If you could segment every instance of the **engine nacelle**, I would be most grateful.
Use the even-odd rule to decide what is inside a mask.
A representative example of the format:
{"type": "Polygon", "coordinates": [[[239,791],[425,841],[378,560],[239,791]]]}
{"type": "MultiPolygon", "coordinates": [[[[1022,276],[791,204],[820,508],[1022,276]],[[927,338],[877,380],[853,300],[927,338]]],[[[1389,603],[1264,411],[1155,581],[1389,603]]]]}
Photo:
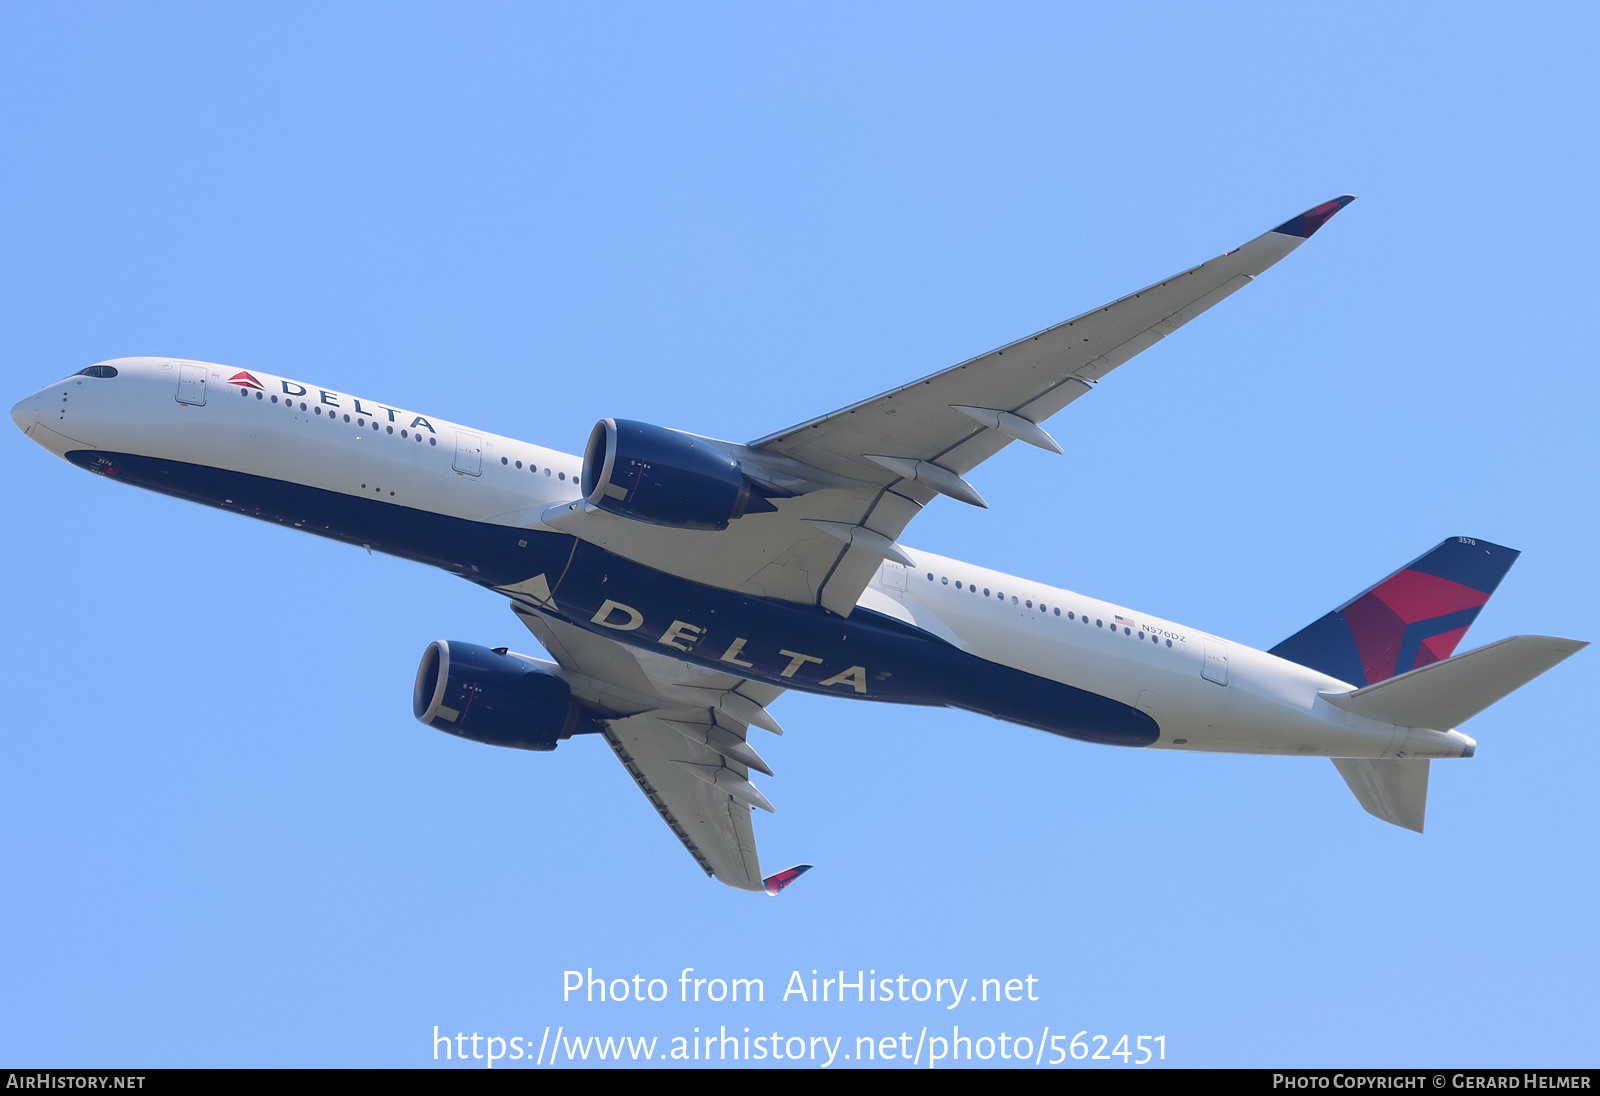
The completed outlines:
{"type": "Polygon", "coordinates": [[[437,640],[427,646],[419,666],[414,690],[413,707],[415,716],[426,725],[466,739],[499,746],[547,752],[572,734],[599,729],[572,697],[570,688],[553,664],[509,652],[456,641],[437,640]]]}
{"type": "Polygon", "coordinates": [[[703,439],[669,429],[629,420],[605,419],[596,424],[585,451],[580,484],[586,500],[599,509],[645,523],[682,529],[720,530],[745,513],[774,510],[765,493],[744,474],[738,461],[703,439]]]}

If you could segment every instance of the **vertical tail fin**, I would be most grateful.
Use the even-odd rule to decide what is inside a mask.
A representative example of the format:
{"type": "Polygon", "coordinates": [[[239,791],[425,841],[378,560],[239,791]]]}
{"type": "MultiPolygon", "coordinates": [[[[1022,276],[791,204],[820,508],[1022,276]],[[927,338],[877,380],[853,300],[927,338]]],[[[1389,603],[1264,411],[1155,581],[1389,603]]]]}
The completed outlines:
{"type": "Polygon", "coordinates": [[[1515,550],[1473,538],[1457,537],[1448,539],[1398,571],[1272,648],[1270,653],[1362,688],[1449,657],[1520,553],[1515,550]]]}

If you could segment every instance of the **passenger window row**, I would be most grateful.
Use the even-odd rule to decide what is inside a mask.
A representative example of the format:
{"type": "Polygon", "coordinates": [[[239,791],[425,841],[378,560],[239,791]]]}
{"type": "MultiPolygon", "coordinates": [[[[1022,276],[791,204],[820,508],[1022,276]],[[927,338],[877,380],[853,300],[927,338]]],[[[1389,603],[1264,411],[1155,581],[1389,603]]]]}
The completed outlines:
{"type": "MultiPolygon", "coordinates": [[[[1134,626],[1114,619],[1109,627],[1113,635],[1120,628],[1123,635],[1131,637],[1135,635],[1134,626]]],[[[1063,610],[1058,606],[1051,608],[1041,601],[1037,607],[1038,612],[1059,618],[1063,617],[1063,610]]],[[[1141,628],[1137,632],[1137,639],[1142,641],[1148,637],[1153,644],[1160,646],[1164,638],[1152,632],[1148,633],[1141,628]]],[[[975,595],[980,591],[977,585],[957,579],[954,583],[955,590],[964,590],[975,595]]],[[[1031,610],[1036,607],[1033,600],[1012,595],[1009,600],[1011,605],[1024,606],[1031,610]]],[[[1088,626],[1090,618],[1070,609],[1065,614],[1065,621],[1079,621],[1088,626]]],[[[991,592],[990,587],[984,587],[981,592],[984,597],[993,597],[1003,603],[1008,599],[1002,591],[991,592]]],[[[1093,621],[1096,628],[1104,629],[1108,626],[1103,618],[1098,618],[1093,621]]],[[[952,584],[949,576],[941,576],[938,581],[945,586],[952,584]]],[[[934,572],[926,572],[926,578],[931,584],[935,579],[934,572]]],[[[1167,637],[1164,645],[1170,649],[1174,643],[1167,637]]]]}
{"type": "MultiPolygon", "coordinates": [[[[319,416],[324,415],[324,407],[319,404],[310,405],[305,401],[297,402],[285,396],[281,401],[284,407],[291,410],[309,411],[319,416]]],[[[383,430],[390,435],[397,433],[394,426],[381,424],[375,419],[370,420],[358,414],[352,423],[359,428],[364,429],[369,426],[375,432],[383,430]]],[[[330,410],[325,411],[328,421],[352,424],[351,414],[330,410]]],[[[413,439],[419,444],[425,439],[422,432],[403,428],[398,432],[401,439],[413,439]]],[[[281,398],[275,394],[267,398],[261,390],[255,390],[254,395],[257,400],[269,399],[272,404],[278,404],[281,398]]],[[[431,446],[437,446],[437,438],[430,435],[426,439],[431,446]]],[[[241,395],[247,399],[251,394],[250,389],[240,388],[241,395]]]]}
{"type": "MultiPolygon", "coordinates": [[[[539,473],[539,468],[530,462],[527,466],[529,471],[535,474],[539,473]]],[[[508,457],[502,456],[499,461],[503,466],[507,466],[512,463],[508,457]]],[[[514,462],[516,468],[520,470],[524,466],[522,460],[518,460],[514,462]]],[[[564,472],[557,473],[559,479],[563,481],[567,480],[567,474],[564,472]]],[[[544,470],[544,475],[548,477],[552,474],[552,469],[547,466],[544,470]]],[[[573,479],[575,483],[578,477],[574,475],[573,479]]]]}
{"type": "MultiPolygon", "coordinates": [[[[303,412],[309,411],[320,416],[325,413],[321,404],[309,404],[305,401],[297,402],[285,396],[281,402],[286,408],[303,412]]],[[[353,420],[351,414],[330,410],[326,412],[329,421],[350,424],[353,420]]],[[[401,428],[398,435],[403,439],[413,438],[419,445],[424,439],[423,432],[401,428]]],[[[384,430],[388,435],[394,435],[396,431],[393,425],[380,424],[376,419],[371,419],[370,428],[374,431],[384,430]]],[[[267,396],[260,390],[254,390],[254,397],[258,400],[269,399],[272,404],[277,404],[281,401],[278,395],[267,396]]],[[[368,418],[357,415],[353,424],[362,429],[369,427],[368,418]]],[[[240,387],[241,396],[248,399],[252,395],[252,390],[240,387]]],[[[426,440],[430,446],[438,446],[437,437],[429,435],[426,440]]],[[[540,468],[530,462],[527,467],[532,474],[539,474],[540,468]]],[[[499,460],[504,467],[512,463],[510,458],[502,456],[499,460]]],[[[563,471],[556,474],[561,481],[567,481],[567,474],[563,471]]],[[[542,473],[547,477],[552,475],[553,469],[545,467],[542,473]]],[[[518,459],[514,466],[520,470],[525,464],[518,459]]],[[[573,482],[578,478],[574,475],[573,482]]]]}

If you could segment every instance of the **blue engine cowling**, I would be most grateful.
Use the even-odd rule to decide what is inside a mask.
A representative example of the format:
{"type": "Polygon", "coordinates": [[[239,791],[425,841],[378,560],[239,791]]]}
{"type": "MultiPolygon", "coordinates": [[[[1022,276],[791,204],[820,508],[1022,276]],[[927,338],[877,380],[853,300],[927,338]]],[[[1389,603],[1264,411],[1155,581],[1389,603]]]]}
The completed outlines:
{"type": "Polygon", "coordinates": [[[435,641],[428,646],[419,665],[413,697],[414,716],[426,725],[463,738],[492,745],[547,752],[573,734],[600,729],[572,697],[570,688],[553,664],[509,652],[456,641],[435,641]]]}
{"type": "Polygon", "coordinates": [[[775,510],[765,493],[744,474],[738,461],[705,440],[674,430],[629,420],[603,419],[594,427],[583,457],[581,485],[586,501],[600,509],[644,523],[683,529],[720,530],[745,513],[775,510]]]}

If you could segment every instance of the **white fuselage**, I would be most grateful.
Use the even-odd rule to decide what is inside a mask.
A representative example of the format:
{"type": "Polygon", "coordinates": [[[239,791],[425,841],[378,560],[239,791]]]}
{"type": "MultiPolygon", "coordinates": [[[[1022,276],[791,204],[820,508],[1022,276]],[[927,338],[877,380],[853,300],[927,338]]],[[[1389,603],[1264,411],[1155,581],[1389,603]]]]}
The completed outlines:
{"type": "MultiPolygon", "coordinates": [[[[545,509],[579,498],[580,457],[266,373],[171,359],[133,358],[104,363],[118,371],[114,378],[72,376],[16,404],[12,418],[43,447],[115,479],[119,454],[166,461],[310,488],[470,523],[540,532],[545,509]]],[[[1348,692],[1353,686],[1272,655],[1097,599],[912,549],[903,549],[914,566],[886,561],[863,594],[859,606],[922,631],[977,659],[1105,697],[1151,716],[1160,729],[1156,747],[1187,750],[1373,758],[1460,757],[1474,745],[1465,735],[1374,722],[1329,704],[1318,694],[1348,692]]],[[[254,512],[219,487],[213,494],[197,489],[171,492],[224,508],[254,512]]],[[[812,691],[872,699],[847,678],[811,683],[812,691]]],[[[425,558],[474,579],[476,565],[425,558]]],[[[676,657],[678,648],[667,634],[654,648],[676,657]]]]}

